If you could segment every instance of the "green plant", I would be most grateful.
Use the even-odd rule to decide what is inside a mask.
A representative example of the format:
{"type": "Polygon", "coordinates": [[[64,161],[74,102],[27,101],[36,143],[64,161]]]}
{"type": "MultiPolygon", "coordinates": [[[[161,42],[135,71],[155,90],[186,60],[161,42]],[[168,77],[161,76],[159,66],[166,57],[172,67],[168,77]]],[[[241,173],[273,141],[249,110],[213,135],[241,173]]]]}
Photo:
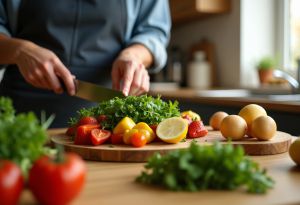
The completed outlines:
{"type": "Polygon", "coordinates": [[[258,70],[267,70],[274,69],[276,64],[276,62],[275,58],[269,56],[265,56],[267,57],[264,57],[258,62],[257,67],[258,70]]]}
{"type": "Polygon", "coordinates": [[[144,122],[150,125],[158,124],[160,122],[164,119],[176,116],[180,116],[180,112],[178,106],[178,101],[173,102],[169,101],[170,102],[163,101],[159,96],[155,98],[155,97],[144,95],[140,96],[129,96],[125,98],[120,98],[116,97],[110,100],[99,103],[98,106],[86,109],[86,108],[79,110],[77,118],[70,118],[70,124],[72,125],[76,124],[82,117],[89,116],[97,116],[104,115],[108,118],[103,122],[101,123],[102,127],[112,130],[125,116],[130,117],[135,122],[144,122]]]}
{"type": "Polygon", "coordinates": [[[161,186],[174,191],[194,191],[210,189],[225,190],[233,190],[243,186],[249,193],[264,193],[274,186],[274,181],[267,175],[266,170],[260,168],[258,164],[245,155],[243,148],[240,146],[234,147],[231,143],[223,145],[217,142],[211,146],[199,145],[193,142],[188,149],[183,149],[172,151],[167,154],[162,156],[158,153],[149,158],[144,170],[136,179],[138,182],[160,186],[161,186]]]}
{"type": "Polygon", "coordinates": [[[47,135],[46,130],[52,121],[54,116],[52,116],[46,120],[44,115],[42,115],[41,125],[35,114],[31,112],[25,113],[15,114],[11,99],[4,97],[0,97],[0,159],[11,160],[18,164],[26,177],[28,171],[35,160],[42,155],[48,153],[49,148],[43,147],[47,139],[47,135]]]}

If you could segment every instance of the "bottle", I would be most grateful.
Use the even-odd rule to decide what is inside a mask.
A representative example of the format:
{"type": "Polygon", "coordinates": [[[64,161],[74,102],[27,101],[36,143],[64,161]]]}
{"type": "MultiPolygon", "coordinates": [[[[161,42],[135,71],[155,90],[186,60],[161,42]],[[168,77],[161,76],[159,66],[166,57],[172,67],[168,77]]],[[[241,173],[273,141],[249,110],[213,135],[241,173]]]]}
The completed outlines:
{"type": "Polygon", "coordinates": [[[198,88],[203,89],[211,87],[211,69],[210,65],[205,59],[205,53],[202,51],[196,51],[194,54],[194,58],[192,62],[190,62],[188,66],[187,77],[187,85],[192,88],[198,88]]]}
{"type": "Polygon", "coordinates": [[[181,50],[177,47],[172,47],[170,52],[168,65],[167,74],[167,80],[171,82],[175,82],[179,84],[181,83],[182,79],[182,73],[181,50]]]}

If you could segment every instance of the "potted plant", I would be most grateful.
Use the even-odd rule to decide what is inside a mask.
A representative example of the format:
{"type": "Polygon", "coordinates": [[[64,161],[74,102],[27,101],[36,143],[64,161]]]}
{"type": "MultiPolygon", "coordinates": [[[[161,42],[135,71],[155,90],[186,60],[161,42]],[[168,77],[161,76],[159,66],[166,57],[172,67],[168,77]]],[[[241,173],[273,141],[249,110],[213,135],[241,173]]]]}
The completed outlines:
{"type": "Polygon", "coordinates": [[[275,68],[275,66],[276,62],[274,58],[267,56],[268,57],[264,57],[258,62],[257,67],[260,81],[262,84],[266,84],[270,82],[273,78],[273,71],[275,68]]]}

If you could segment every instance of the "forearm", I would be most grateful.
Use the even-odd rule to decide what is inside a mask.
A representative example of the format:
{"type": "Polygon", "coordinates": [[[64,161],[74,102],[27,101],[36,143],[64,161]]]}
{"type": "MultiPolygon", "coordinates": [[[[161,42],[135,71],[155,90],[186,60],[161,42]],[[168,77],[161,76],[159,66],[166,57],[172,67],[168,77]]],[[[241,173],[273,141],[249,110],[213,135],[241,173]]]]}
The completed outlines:
{"type": "Polygon", "coordinates": [[[153,60],[154,60],[152,55],[150,52],[144,45],[140,44],[132,44],[121,52],[120,55],[125,56],[130,56],[134,55],[135,59],[139,59],[142,64],[147,68],[148,68],[153,64],[153,60]]]}
{"type": "Polygon", "coordinates": [[[24,44],[28,44],[31,42],[23,40],[9,37],[3,34],[0,34],[0,64],[16,64],[17,62],[18,56],[24,44]]]}

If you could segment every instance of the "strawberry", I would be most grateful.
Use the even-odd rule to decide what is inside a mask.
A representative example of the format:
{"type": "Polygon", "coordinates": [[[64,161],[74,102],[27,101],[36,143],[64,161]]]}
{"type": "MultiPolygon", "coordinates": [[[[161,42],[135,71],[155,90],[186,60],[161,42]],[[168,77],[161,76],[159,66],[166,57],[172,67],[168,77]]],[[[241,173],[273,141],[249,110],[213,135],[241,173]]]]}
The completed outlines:
{"type": "Polygon", "coordinates": [[[91,116],[85,116],[87,117],[83,117],[79,120],[78,125],[79,126],[89,124],[98,124],[98,122],[96,118],[91,116]]]}
{"type": "Polygon", "coordinates": [[[194,138],[203,137],[208,134],[208,130],[205,127],[202,121],[197,120],[192,122],[191,122],[188,128],[188,137],[190,138],[194,138]]]}

